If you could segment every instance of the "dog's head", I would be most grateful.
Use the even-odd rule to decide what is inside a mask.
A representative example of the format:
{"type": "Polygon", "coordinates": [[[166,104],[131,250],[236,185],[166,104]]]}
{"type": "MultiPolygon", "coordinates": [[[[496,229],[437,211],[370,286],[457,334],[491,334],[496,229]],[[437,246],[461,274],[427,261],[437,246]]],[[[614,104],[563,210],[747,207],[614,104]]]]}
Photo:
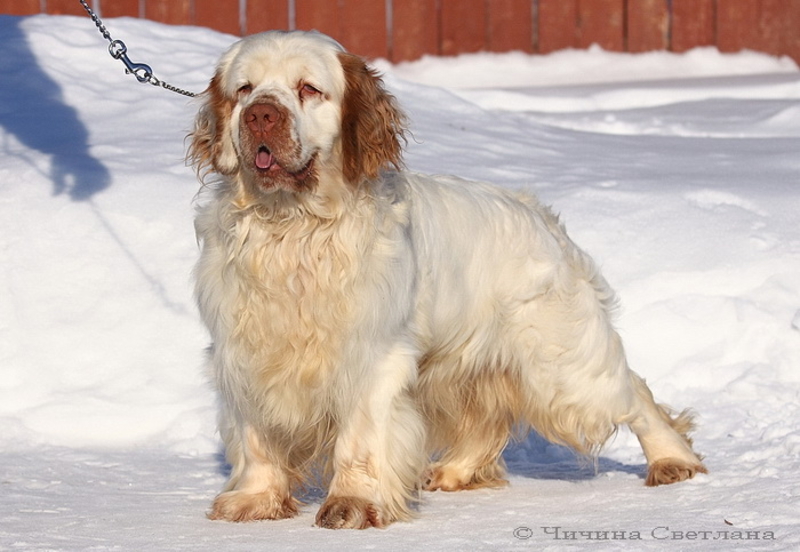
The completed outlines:
{"type": "Polygon", "coordinates": [[[358,57],[348,53],[333,39],[315,32],[291,32],[271,31],[248,37],[236,43],[221,57],[216,72],[203,96],[203,104],[197,116],[189,150],[189,159],[201,175],[212,172],[237,179],[249,194],[257,197],[280,190],[294,194],[313,192],[322,181],[330,185],[357,186],[364,181],[376,177],[384,168],[400,165],[404,118],[393,97],[386,92],[379,76],[358,57]]]}

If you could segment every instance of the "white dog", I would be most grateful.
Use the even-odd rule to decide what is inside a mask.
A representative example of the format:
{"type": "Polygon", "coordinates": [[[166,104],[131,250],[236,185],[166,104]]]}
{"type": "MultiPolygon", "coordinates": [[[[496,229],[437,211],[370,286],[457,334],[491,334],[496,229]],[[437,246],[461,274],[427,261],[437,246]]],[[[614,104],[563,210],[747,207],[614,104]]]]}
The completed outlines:
{"type": "Polygon", "coordinates": [[[584,454],[595,454],[619,424],[627,424],[639,438],[649,465],[647,485],[678,482],[705,470],[686,435],[692,425],[688,413],[673,417],[654,401],[644,381],[628,368],[620,339],[609,320],[615,296],[589,257],[571,242],[555,216],[531,196],[448,177],[427,176],[400,171],[404,118],[375,72],[324,34],[300,32],[267,32],[238,41],[222,56],[191,134],[190,159],[202,177],[214,172],[214,196],[202,206],[195,222],[203,252],[196,268],[196,292],[201,314],[214,340],[209,359],[221,401],[220,429],[232,470],[226,489],[215,499],[209,518],[239,521],[286,518],[298,513],[293,490],[321,467],[330,479],[328,495],[316,518],[319,526],[334,528],[381,527],[408,516],[418,488],[451,491],[504,484],[501,454],[515,428],[531,428],[552,441],[568,445],[584,454]]]}

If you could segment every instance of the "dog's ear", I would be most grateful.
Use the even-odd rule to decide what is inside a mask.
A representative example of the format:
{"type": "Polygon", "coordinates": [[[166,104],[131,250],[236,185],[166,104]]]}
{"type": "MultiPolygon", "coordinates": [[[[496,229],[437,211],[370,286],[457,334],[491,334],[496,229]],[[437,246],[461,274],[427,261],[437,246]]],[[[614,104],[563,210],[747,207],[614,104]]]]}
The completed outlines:
{"type": "Polygon", "coordinates": [[[348,182],[356,184],[367,178],[376,178],[381,170],[393,166],[398,169],[402,166],[402,144],[404,137],[406,120],[394,97],[385,90],[381,79],[375,70],[367,66],[362,58],[348,53],[340,53],[339,58],[344,70],[346,86],[342,109],[342,139],[343,173],[348,182]]]}
{"type": "Polygon", "coordinates": [[[238,168],[238,159],[233,143],[230,130],[230,122],[233,104],[225,95],[221,85],[222,78],[219,72],[211,80],[209,85],[202,95],[203,103],[196,117],[194,129],[189,136],[191,140],[187,157],[201,178],[212,171],[226,176],[235,173],[238,168]]]}

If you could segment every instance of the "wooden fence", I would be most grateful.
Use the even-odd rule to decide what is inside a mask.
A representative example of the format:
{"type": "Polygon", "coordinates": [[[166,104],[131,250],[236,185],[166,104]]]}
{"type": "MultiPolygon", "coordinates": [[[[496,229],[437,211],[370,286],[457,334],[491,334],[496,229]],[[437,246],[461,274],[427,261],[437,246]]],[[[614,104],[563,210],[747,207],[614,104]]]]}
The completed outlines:
{"type": "MultiPolygon", "coordinates": [[[[205,26],[236,35],[244,35],[268,29],[317,29],[333,36],[351,51],[369,57],[382,57],[394,61],[413,60],[425,54],[452,55],[465,52],[517,50],[544,53],[565,48],[584,48],[595,43],[608,50],[637,52],[664,49],[679,52],[698,46],[716,45],[723,52],[734,52],[744,48],[791,57],[800,62],[800,0],[93,0],[91,4],[103,18],[122,16],[141,17],[170,24],[205,26]]],[[[85,15],[78,0],[0,0],[0,13],[19,15],[39,13],[85,15]]]]}

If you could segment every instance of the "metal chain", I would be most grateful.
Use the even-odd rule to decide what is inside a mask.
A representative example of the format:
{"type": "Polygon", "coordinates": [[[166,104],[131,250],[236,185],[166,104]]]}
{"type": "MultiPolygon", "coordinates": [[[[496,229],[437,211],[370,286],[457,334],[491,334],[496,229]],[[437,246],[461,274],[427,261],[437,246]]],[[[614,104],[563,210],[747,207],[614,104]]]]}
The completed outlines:
{"type": "Polygon", "coordinates": [[[162,81],[155,77],[150,66],[142,63],[133,63],[127,55],[127,46],[120,40],[113,40],[109,32],[103,24],[99,17],[88,4],[86,0],[79,0],[79,1],[93,21],[104,38],[109,41],[109,53],[115,59],[121,60],[125,66],[127,74],[133,74],[140,83],[148,83],[185,96],[192,97],[196,96],[196,93],[184,90],[162,81]]]}

